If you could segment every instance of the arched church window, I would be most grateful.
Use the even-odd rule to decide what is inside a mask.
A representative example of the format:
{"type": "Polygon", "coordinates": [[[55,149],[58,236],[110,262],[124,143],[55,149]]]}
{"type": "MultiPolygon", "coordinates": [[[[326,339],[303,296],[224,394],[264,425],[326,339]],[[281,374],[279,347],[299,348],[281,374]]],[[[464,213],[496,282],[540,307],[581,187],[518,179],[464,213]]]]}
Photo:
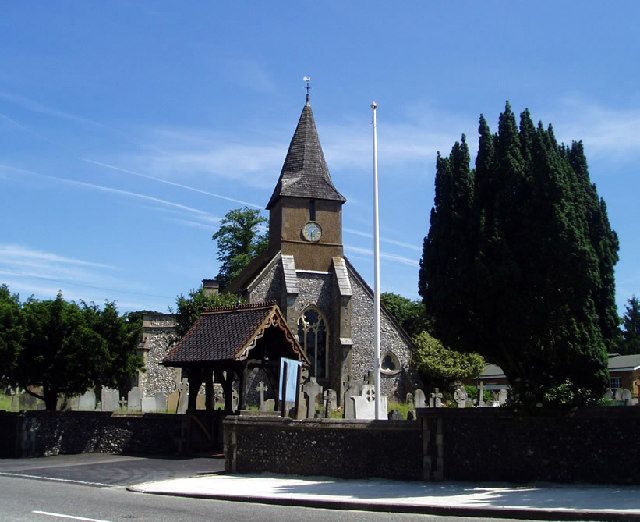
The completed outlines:
{"type": "Polygon", "coordinates": [[[303,347],[312,367],[312,374],[319,379],[327,378],[328,372],[328,364],[327,335],[326,321],[320,312],[315,308],[308,308],[301,316],[298,322],[298,334],[299,342],[303,347]]]}
{"type": "Polygon", "coordinates": [[[389,351],[383,356],[381,363],[381,373],[388,375],[394,375],[400,372],[401,368],[400,362],[397,357],[393,352],[389,351]]]}

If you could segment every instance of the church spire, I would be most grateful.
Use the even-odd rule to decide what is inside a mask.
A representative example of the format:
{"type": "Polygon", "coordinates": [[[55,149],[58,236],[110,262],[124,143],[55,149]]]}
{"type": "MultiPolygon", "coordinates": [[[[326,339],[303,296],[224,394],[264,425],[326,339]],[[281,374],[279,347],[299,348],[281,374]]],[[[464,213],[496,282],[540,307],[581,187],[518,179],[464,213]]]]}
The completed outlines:
{"type": "Polygon", "coordinates": [[[266,208],[270,209],[280,197],[285,196],[321,200],[331,200],[343,203],[347,200],[339,193],[333,184],[320,142],[309,99],[309,94],[307,94],[307,102],[304,107],[290,144],[278,182],[266,208]]]}

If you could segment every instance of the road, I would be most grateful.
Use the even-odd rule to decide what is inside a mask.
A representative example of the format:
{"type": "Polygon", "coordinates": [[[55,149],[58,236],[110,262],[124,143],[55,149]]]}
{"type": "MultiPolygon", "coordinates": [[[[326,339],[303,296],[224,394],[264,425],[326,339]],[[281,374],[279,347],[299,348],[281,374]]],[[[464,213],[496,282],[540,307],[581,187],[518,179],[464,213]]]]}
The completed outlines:
{"type": "MultiPolygon", "coordinates": [[[[281,506],[151,495],[128,492],[124,487],[135,483],[221,471],[225,461],[208,458],[181,459],[165,458],[143,458],[93,454],[51,457],[32,459],[12,459],[0,460],[0,521],[54,521],[67,520],[100,521],[209,521],[243,521],[252,520],[285,522],[290,521],[389,521],[390,514],[358,511],[339,511],[288,506],[281,506]]],[[[393,514],[393,519],[398,521],[427,520],[464,522],[465,518],[404,514],[393,514]]]]}

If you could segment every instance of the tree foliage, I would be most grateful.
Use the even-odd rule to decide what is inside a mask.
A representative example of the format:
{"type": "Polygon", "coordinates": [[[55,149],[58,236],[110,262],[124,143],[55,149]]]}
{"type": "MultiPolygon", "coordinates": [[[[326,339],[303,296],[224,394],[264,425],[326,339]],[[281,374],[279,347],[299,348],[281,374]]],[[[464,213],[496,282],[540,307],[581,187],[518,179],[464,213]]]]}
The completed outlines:
{"type": "Polygon", "coordinates": [[[471,379],[478,377],[484,368],[484,358],[476,353],[463,353],[448,349],[439,341],[426,332],[422,332],[413,338],[415,349],[412,355],[412,364],[425,384],[434,387],[446,388],[452,382],[471,379]]]}
{"type": "Polygon", "coordinates": [[[10,384],[11,378],[15,371],[19,352],[24,341],[24,337],[26,332],[24,316],[22,312],[18,295],[12,295],[5,284],[0,285],[0,386],[10,384]]]}
{"type": "Polygon", "coordinates": [[[210,308],[222,306],[233,306],[238,304],[238,297],[233,294],[208,294],[202,289],[189,291],[188,296],[180,295],[176,298],[176,311],[177,321],[176,332],[179,337],[184,336],[193,324],[200,316],[203,312],[210,308]]]}
{"type": "Polygon", "coordinates": [[[434,334],[448,346],[461,351],[476,351],[501,366],[510,381],[517,401],[530,405],[555,401],[554,397],[568,394],[552,392],[555,386],[576,391],[572,395],[577,403],[590,403],[603,395],[608,379],[606,360],[607,349],[615,346],[618,320],[614,300],[614,266],[618,259],[618,238],[609,225],[605,204],[590,181],[582,142],[558,145],[551,127],[535,126],[527,109],[521,114],[519,125],[508,103],[500,116],[497,134],[492,134],[484,117],[480,117],[478,150],[475,169],[469,167],[469,151],[464,137],[454,145],[448,158],[438,156],[434,205],[421,262],[419,288],[428,313],[434,318],[434,334]]]}
{"type": "Polygon", "coordinates": [[[267,233],[260,233],[260,225],[267,222],[266,218],[262,217],[259,210],[246,207],[235,209],[228,212],[221,221],[219,229],[213,234],[212,239],[216,241],[218,250],[217,257],[221,264],[217,279],[222,289],[248,265],[251,260],[260,254],[266,249],[268,242],[267,233]]]}
{"type": "Polygon", "coordinates": [[[47,410],[55,410],[58,397],[64,395],[69,396],[85,392],[90,387],[104,385],[125,387],[129,380],[142,366],[142,358],[137,352],[141,323],[119,315],[114,303],[107,303],[103,310],[92,304],[67,302],[59,292],[54,300],[38,300],[32,297],[22,304],[4,285],[0,287],[0,355],[2,359],[2,379],[5,384],[16,385],[27,390],[31,394],[44,400],[47,410]]]}
{"type": "Polygon", "coordinates": [[[424,304],[419,300],[412,300],[398,294],[389,292],[385,292],[381,294],[381,301],[385,308],[402,327],[407,334],[412,337],[423,331],[430,329],[430,324],[426,314],[424,304]]]}
{"type": "Polygon", "coordinates": [[[620,354],[636,354],[640,353],[640,302],[636,296],[632,296],[627,302],[626,311],[623,317],[623,325],[622,338],[619,347],[620,354]]]}

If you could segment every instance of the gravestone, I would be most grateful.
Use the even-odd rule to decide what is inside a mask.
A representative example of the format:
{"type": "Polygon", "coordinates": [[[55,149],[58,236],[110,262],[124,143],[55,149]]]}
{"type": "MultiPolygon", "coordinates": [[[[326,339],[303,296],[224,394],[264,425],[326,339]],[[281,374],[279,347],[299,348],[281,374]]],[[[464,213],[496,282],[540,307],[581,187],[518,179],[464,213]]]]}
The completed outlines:
{"type": "Polygon", "coordinates": [[[388,415],[388,420],[396,420],[394,421],[400,420],[404,420],[400,411],[396,410],[392,410],[388,415]]]}
{"type": "Polygon", "coordinates": [[[422,389],[416,389],[413,396],[414,398],[414,407],[417,408],[422,408],[427,407],[426,397],[422,389]]]}
{"type": "Polygon", "coordinates": [[[167,401],[167,395],[163,393],[155,393],[154,397],[156,404],[156,410],[154,411],[161,412],[166,412],[168,408],[166,407],[168,406],[167,401]]]}
{"type": "Polygon", "coordinates": [[[485,407],[484,394],[484,385],[483,381],[479,381],[478,390],[478,399],[477,406],[480,407],[485,407]]]}
{"type": "Polygon", "coordinates": [[[308,414],[306,401],[304,392],[300,388],[298,391],[298,408],[296,412],[296,419],[301,420],[306,419],[308,414]]]}
{"type": "Polygon", "coordinates": [[[67,398],[66,402],[67,408],[68,410],[77,411],[79,407],[79,396],[75,396],[67,398]]]}
{"type": "Polygon", "coordinates": [[[265,399],[264,404],[265,409],[260,411],[272,412],[275,411],[275,399],[265,399]]]}
{"type": "Polygon", "coordinates": [[[414,398],[412,393],[410,392],[409,392],[406,394],[405,403],[413,406],[414,404],[414,398]]]}
{"type": "Polygon", "coordinates": [[[178,386],[178,391],[179,397],[178,396],[177,414],[185,414],[188,408],[188,403],[189,389],[188,380],[184,378],[178,386]]]}
{"type": "Polygon", "coordinates": [[[621,397],[625,404],[625,406],[634,405],[638,402],[637,401],[633,402],[631,391],[627,389],[623,389],[622,392],[621,397]]]}
{"type": "Polygon", "coordinates": [[[136,411],[141,411],[142,407],[142,396],[141,391],[139,387],[135,386],[128,392],[127,401],[127,408],[129,412],[136,411]]]}
{"type": "Polygon", "coordinates": [[[94,411],[96,408],[96,400],[94,391],[92,389],[85,391],[85,393],[81,395],[79,399],[78,410],[83,411],[94,411]]]}
{"type": "Polygon", "coordinates": [[[101,391],[101,411],[116,411],[119,407],[119,393],[117,389],[113,389],[105,387],[103,387],[101,391]]]}
{"type": "Polygon", "coordinates": [[[442,402],[443,394],[439,391],[438,387],[433,390],[435,391],[430,394],[430,407],[434,407],[437,408],[442,407],[442,402]]]}
{"type": "Polygon", "coordinates": [[[355,415],[354,404],[352,397],[361,395],[362,383],[352,379],[351,375],[348,375],[346,381],[344,381],[344,415],[345,419],[355,419],[355,415]]]}
{"type": "Polygon", "coordinates": [[[504,406],[507,402],[508,398],[508,393],[507,389],[503,388],[499,390],[498,395],[498,401],[500,406],[504,406]]]}
{"type": "MultiPolygon", "coordinates": [[[[355,416],[356,419],[362,419],[375,420],[375,387],[372,385],[363,385],[362,394],[351,398],[354,402],[355,416]]],[[[381,394],[380,402],[381,417],[387,419],[387,397],[381,394]]]]}
{"type": "Polygon", "coordinates": [[[464,386],[460,385],[454,390],[454,399],[457,404],[457,408],[465,408],[468,397],[468,394],[464,386]]]}
{"type": "Polygon", "coordinates": [[[268,387],[264,385],[264,381],[260,381],[258,387],[257,385],[256,390],[259,394],[259,410],[262,411],[267,411],[266,408],[264,394],[267,390],[268,392],[268,387]]]}
{"type": "Polygon", "coordinates": [[[609,400],[613,400],[613,393],[611,389],[607,389],[604,396],[604,399],[609,400]]]}
{"type": "Polygon", "coordinates": [[[305,394],[307,398],[307,418],[313,418],[315,415],[317,405],[321,403],[322,399],[323,387],[319,384],[317,382],[315,377],[311,377],[307,383],[302,386],[302,390],[305,394]]]}
{"type": "Polygon", "coordinates": [[[239,397],[238,392],[234,389],[232,393],[232,407],[235,412],[238,408],[239,402],[239,397]]]}
{"type": "Polygon", "coordinates": [[[156,402],[155,397],[151,396],[144,396],[141,400],[141,411],[144,413],[151,413],[157,411],[157,406],[156,402]]]}
{"type": "Polygon", "coordinates": [[[167,398],[167,409],[169,413],[176,413],[178,409],[179,396],[180,396],[179,392],[176,390],[169,394],[167,398]]]}
{"type": "Polygon", "coordinates": [[[337,408],[337,395],[336,391],[331,389],[326,389],[323,394],[324,406],[324,414],[325,418],[329,418],[337,408]]]}
{"type": "Polygon", "coordinates": [[[21,406],[20,403],[20,395],[15,394],[11,398],[11,410],[14,411],[19,411],[21,406]]]}
{"type": "Polygon", "coordinates": [[[205,410],[206,408],[206,398],[204,394],[200,393],[199,393],[196,398],[196,410],[205,410]]]}
{"type": "Polygon", "coordinates": [[[616,390],[615,388],[614,399],[614,400],[619,401],[623,400],[622,397],[622,392],[623,390],[619,388],[617,388],[616,390]]]}

